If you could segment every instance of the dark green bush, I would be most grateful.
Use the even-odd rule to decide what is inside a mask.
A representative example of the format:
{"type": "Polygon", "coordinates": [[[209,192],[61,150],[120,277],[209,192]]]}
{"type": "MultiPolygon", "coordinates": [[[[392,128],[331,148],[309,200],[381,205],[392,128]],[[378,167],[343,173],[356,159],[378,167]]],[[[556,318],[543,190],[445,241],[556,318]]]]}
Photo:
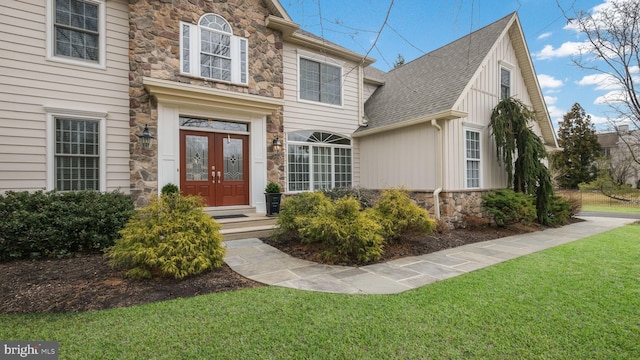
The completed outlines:
{"type": "Polygon", "coordinates": [[[60,256],[68,255],[76,252],[101,250],[113,245],[118,233],[131,216],[134,208],[132,199],[127,195],[117,192],[103,193],[92,191],[66,192],[10,192],[0,195],[0,260],[31,257],[60,256]]]}
{"type": "Polygon", "coordinates": [[[180,190],[178,186],[172,183],[168,183],[162,187],[161,191],[161,195],[168,195],[173,194],[180,193],[180,190]]]}
{"type": "Polygon", "coordinates": [[[302,238],[309,242],[320,242],[328,246],[323,255],[332,260],[343,261],[358,261],[364,263],[379,259],[382,254],[384,240],[381,234],[381,228],[369,211],[360,212],[360,204],[355,198],[347,197],[336,200],[333,204],[324,208],[309,220],[307,224],[299,230],[302,238]]]}
{"type": "MultiPolygon", "coordinates": [[[[286,198],[283,202],[277,219],[279,228],[275,235],[278,238],[294,238],[300,236],[299,231],[307,225],[312,218],[332,205],[330,200],[321,192],[305,192],[286,198]]],[[[312,240],[302,237],[300,241],[309,242],[312,240]]]]}
{"type": "Polygon", "coordinates": [[[568,224],[571,217],[577,213],[576,205],[575,201],[569,200],[564,198],[560,196],[553,196],[551,200],[549,212],[549,221],[548,226],[559,226],[568,224]]]}
{"type": "Polygon", "coordinates": [[[282,191],[282,189],[280,185],[274,182],[269,182],[267,186],[265,188],[265,193],[275,193],[275,194],[283,192],[282,191]]]}
{"type": "Polygon", "coordinates": [[[522,193],[518,193],[508,189],[502,189],[482,195],[483,202],[482,207],[489,215],[497,225],[502,227],[507,225],[521,222],[526,223],[531,223],[536,217],[536,209],[533,201],[533,197],[522,193]]]}
{"type": "Polygon", "coordinates": [[[336,187],[338,188],[326,189],[322,190],[325,196],[326,196],[333,201],[343,198],[348,197],[353,197],[359,201],[362,209],[365,209],[373,207],[379,197],[379,192],[375,190],[366,189],[358,187],[336,187]]]}
{"type": "Polygon", "coordinates": [[[373,208],[377,221],[382,225],[384,238],[388,241],[393,241],[407,233],[417,233],[426,235],[431,233],[436,229],[436,224],[435,220],[431,218],[426,210],[420,207],[412,201],[407,192],[399,189],[390,189],[383,191],[378,201],[373,208]]]}
{"type": "Polygon", "coordinates": [[[223,263],[225,249],[222,245],[222,238],[219,224],[203,211],[201,198],[196,196],[182,196],[178,194],[171,194],[152,200],[151,204],[138,210],[132,218],[120,232],[121,237],[108,252],[111,266],[130,268],[126,276],[149,278],[155,274],[181,279],[187,276],[198,274],[212,268],[219,268],[223,263]]]}

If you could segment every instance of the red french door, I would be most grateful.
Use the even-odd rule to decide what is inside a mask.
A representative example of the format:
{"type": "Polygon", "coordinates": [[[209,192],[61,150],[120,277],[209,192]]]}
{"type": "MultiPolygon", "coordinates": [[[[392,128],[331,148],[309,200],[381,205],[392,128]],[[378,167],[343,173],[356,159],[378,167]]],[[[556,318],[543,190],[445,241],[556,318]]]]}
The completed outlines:
{"type": "Polygon", "coordinates": [[[200,195],[204,200],[206,206],[216,206],[249,205],[249,172],[248,149],[248,135],[227,134],[180,130],[180,184],[181,192],[186,195],[200,195]]]}

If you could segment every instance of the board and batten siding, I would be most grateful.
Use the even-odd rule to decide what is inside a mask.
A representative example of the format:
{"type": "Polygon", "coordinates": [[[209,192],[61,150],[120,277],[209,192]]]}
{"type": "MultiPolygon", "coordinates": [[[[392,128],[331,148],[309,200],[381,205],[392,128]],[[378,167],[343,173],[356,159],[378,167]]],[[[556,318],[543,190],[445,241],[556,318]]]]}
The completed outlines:
{"type": "MultiPolygon", "coordinates": [[[[504,168],[498,164],[495,143],[489,127],[491,112],[500,100],[500,71],[501,65],[511,70],[511,95],[531,107],[532,103],[527,88],[523,79],[514,48],[507,33],[496,44],[481,66],[478,75],[474,78],[467,92],[463,94],[455,109],[467,113],[469,117],[446,122],[444,128],[444,144],[448,144],[443,162],[447,164],[445,174],[445,189],[451,191],[467,189],[465,182],[465,129],[478,130],[481,134],[481,189],[488,189],[504,188],[507,184],[507,178],[504,168]]],[[[541,135],[540,126],[536,123],[531,125],[536,134],[541,135]]]]}
{"type": "MultiPolygon", "coordinates": [[[[329,63],[337,62],[342,63],[342,106],[337,106],[298,100],[298,57],[299,53],[308,54],[313,52],[306,49],[300,49],[295,44],[284,43],[284,64],[283,68],[284,78],[284,134],[302,130],[313,130],[330,132],[351,138],[352,134],[358,127],[358,109],[363,104],[359,101],[358,84],[362,81],[359,77],[358,64],[332,56],[327,58],[329,63]]],[[[352,138],[353,184],[357,185],[360,179],[359,172],[359,155],[361,151],[356,141],[352,138]]],[[[324,55],[318,53],[314,56],[323,57],[324,55]]]]}
{"type": "Polygon", "coordinates": [[[48,140],[46,108],[106,113],[106,187],[108,191],[120,189],[124,192],[129,192],[129,106],[128,83],[129,62],[128,55],[128,2],[124,0],[110,0],[105,2],[106,16],[106,70],[46,60],[46,22],[47,0],[21,0],[4,2],[0,16],[0,192],[11,190],[17,191],[47,189],[47,155],[46,148],[48,140]]]}
{"type": "Polygon", "coordinates": [[[365,188],[378,189],[393,187],[403,187],[411,190],[422,191],[436,189],[438,170],[437,158],[438,154],[436,129],[429,123],[423,123],[385,132],[357,138],[360,146],[360,161],[365,172],[361,173],[360,185],[365,188]]]}

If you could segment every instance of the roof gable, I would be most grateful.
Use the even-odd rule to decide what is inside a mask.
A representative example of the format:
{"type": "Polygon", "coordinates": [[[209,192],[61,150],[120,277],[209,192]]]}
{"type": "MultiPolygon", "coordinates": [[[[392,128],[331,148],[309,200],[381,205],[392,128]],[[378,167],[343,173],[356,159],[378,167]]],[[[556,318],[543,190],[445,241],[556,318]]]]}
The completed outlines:
{"type": "Polygon", "coordinates": [[[524,79],[546,144],[557,148],[555,133],[547,111],[517,15],[515,11],[491,24],[408,63],[383,75],[384,85],[378,88],[365,104],[365,113],[369,122],[367,127],[361,127],[357,132],[365,133],[381,131],[385,128],[394,128],[419,122],[419,119],[431,119],[436,114],[449,114],[464,97],[477,76],[479,76],[486,59],[502,37],[508,36],[513,44],[524,79]]]}
{"type": "Polygon", "coordinates": [[[450,110],[462,94],[490,50],[515,15],[511,14],[489,25],[389,72],[383,75],[385,85],[377,89],[365,104],[365,111],[369,123],[367,128],[361,130],[383,127],[450,110]]]}

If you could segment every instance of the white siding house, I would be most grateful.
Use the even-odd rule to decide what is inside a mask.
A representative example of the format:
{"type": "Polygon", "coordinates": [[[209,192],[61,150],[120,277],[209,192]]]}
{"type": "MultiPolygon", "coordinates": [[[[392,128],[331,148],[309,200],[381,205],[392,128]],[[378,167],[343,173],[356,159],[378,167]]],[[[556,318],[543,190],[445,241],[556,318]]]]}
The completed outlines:
{"type": "MultiPolygon", "coordinates": [[[[361,56],[338,46],[327,42],[301,30],[296,30],[284,45],[284,131],[286,150],[285,165],[286,169],[286,191],[293,193],[302,191],[358,185],[360,179],[359,149],[351,136],[361,124],[364,115],[363,100],[367,94],[364,86],[361,56]]],[[[373,60],[365,58],[365,64],[370,64],[373,60]]]]}
{"type": "Polygon", "coordinates": [[[426,204],[433,204],[435,215],[439,217],[439,207],[441,200],[446,206],[445,215],[461,216],[461,212],[477,215],[479,196],[484,191],[506,187],[507,179],[504,170],[497,162],[495,145],[488,126],[492,110],[503,97],[515,97],[536,111],[537,122],[531,126],[550,150],[558,147],[555,136],[534,71],[517,15],[514,13],[468,35],[387,73],[382,76],[382,83],[365,103],[365,111],[368,123],[358,129],[354,135],[360,146],[360,185],[367,188],[403,187],[414,192],[425,193],[431,198],[426,204]],[[467,204],[459,199],[472,196],[473,200],[467,204]]]}
{"type": "Polygon", "coordinates": [[[513,13],[469,35],[386,73],[369,66],[375,61],[298,28],[277,0],[185,3],[179,8],[163,0],[134,1],[118,0],[23,0],[5,2],[0,13],[0,190],[122,190],[131,194],[139,205],[145,205],[165,184],[174,183],[185,193],[202,195],[208,207],[250,209],[265,213],[264,188],[269,181],[278,182],[290,193],[337,187],[358,186],[376,189],[403,187],[421,195],[421,203],[438,215],[441,202],[449,216],[461,213],[456,198],[506,186],[504,170],[498,166],[488,124],[492,109],[504,95],[518,98],[537,112],[537,123],[532,127],[550,149],[558,147],[517,15],[513,13]],[[146,128],[154,138],[150,148],[142,147],[137,138],[146,128]]]}
{"type": "Polygon", "coordinates": [[[129,129],[128,62],[128,2],[124,0],[87,0],[92,10],[76,16],[95,17],[96,49],[90,54],[70,54],[73,46],[55,34],[56,30],[77,34],[83,33],[67,25],[62,17],[71,13],[64,4],[51,0],[28,0],[3,2],[0,20],[0,191],[13,190],[64,189],[129,190],[129,129]],[[83,180],[79,178],[80,167],[73,158],[82,155],[74,148],[64,149],[62,141],[74,147],[83,141],[76,136],[82,131],[74,126],[84,127],[87,123],[90,128],[83,129],[95,136],[97,148],[87,149],[87,154],[92,156],[92,175],[83,180]],[[71,138],[61,140],[62,132],[71,138]],[[60,127],[68,125],[73,128],[65,130],[60,127]],[[56,5],[59,15],[56,19],[56,5]]]}

